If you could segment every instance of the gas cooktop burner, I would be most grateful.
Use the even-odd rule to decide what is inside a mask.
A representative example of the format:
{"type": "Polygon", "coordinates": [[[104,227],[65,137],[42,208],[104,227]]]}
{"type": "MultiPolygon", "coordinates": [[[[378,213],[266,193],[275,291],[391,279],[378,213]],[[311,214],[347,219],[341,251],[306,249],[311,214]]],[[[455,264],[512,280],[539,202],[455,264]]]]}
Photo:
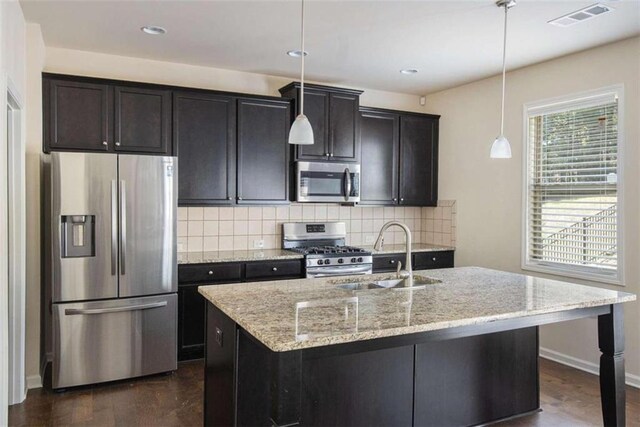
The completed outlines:
{"type": "Polygon", "coordinates": [[[301,247],[293,249],[297,251],[306,255],[323,254],[342,254],[363,253],[367,253],[367,251],[361,248],[349,246],[314,246],[310,247],[301,247]]]}

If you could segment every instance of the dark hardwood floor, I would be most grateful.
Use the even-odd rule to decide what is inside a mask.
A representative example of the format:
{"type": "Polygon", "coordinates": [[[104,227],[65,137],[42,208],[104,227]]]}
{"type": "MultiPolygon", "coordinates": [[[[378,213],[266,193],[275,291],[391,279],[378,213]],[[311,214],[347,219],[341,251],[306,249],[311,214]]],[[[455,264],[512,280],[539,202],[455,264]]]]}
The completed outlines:
{"type": "MultiPolygon", "coordinates": [[[[202,379],[203,366],[201,361],[180,363],[178,370],[172,374],[155,376],[133,381],[125,381],[94,387],[77,388],[63,393],[52,393],[42,389],[30,390],[26,400],[21,404],[9,408],[9,426],[59,426],[66,425],[109,426],[113,425],[126,426],[142,425],[151,426],[196,426],[202,423],[203,384],[202,379]]],[[[548,426],[601,426],[598,377],[547,360],[541,359],[541,394],[542,412],[499,423],[499,427],[548,426]]],[[[640,390],[627,387],[627,427],[640,427],[640,390]]]]}

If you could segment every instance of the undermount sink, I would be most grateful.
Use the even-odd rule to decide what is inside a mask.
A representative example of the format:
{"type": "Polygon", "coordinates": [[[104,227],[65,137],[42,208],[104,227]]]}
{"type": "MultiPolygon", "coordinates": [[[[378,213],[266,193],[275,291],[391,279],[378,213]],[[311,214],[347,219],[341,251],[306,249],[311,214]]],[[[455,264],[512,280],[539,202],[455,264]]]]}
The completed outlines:
{"type": "Polygon", "coordinates": [[[376,280],[361,277],[350,279],[335,280],[333,283],[337,284],[337,287],[342,289],[355,291],[383,289],[404,290],[411,290],[422,289],[431,284],[441,283],[440,280],[414,275],[413,278],[413,283],[412,287],[408,278],[387,277],[376,280]]]}

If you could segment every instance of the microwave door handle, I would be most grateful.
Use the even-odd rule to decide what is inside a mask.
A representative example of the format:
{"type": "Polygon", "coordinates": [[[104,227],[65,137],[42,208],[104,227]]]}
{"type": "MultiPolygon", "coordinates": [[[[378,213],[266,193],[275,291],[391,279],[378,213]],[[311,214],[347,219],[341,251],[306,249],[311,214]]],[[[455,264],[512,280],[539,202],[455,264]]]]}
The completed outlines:
{"type": "Polygon", "coordinates": [[[345,168],[345,179],[344,183],[345,189],[344,187],[345,193],[345,200],[348,201],[350,197],[352,186],[351,176],[349,168],[345,168]]]}

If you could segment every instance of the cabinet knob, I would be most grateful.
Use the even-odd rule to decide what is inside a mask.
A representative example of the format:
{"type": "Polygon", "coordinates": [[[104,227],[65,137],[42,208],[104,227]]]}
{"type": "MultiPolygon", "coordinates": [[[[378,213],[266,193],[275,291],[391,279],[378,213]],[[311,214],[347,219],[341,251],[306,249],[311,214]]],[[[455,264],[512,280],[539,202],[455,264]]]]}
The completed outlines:
{"type": "Polygon", "coordinates": [[[400,198],[401,203],[403,200],[404,202],[404,198],[400,198]]]}
{"type": "Polygon", "coordinates": [[[392,201],[396,202],[397,200],[397,198],[393,198],[392,201]]]}
{"type": "Polygon", "coordinates": [[[108,146],[108,143],[105,141],[103,141],[102,144],[104,146],[108,146]]]}
{"type": "Polygon", "coordinates": [[[213,275],[215,273],[211,270],[209,271],[208,272],[209,275],[213,275]]]}
{"type": "Polygon", "coordinates": [[[432,257],[432,261],[436,261],[436,257],[432,257]]]}
{"type": "Polygon", "coordinates": [[[273,267],[272,270],[272,271],[277,272],[278,270],[278,268],[277,267],[273,267]]]}
{"type": "Polygon", "coordinates": [[[120,142],[115,142],[116,147],[117,146],[120,146],[121,145],[120,142]]]}
{"type": "Polygon", "coordinates": [[[242,200],[242,197],[237,197],[237,200],[242,200]]]}
{"type": "Polygon", "coordinates": [[[331,153],[330,152],[329,157],[333,157],[334,155],[335,154],[331,153]]]}
{"type": "Polygon", "coordinates": [[[390,260],[390,264],[394,264],[397,262],[394,260],[390,260]]]}
{"type": "Polygon", "coordinates": [[[227,197],[227,200],[232,200],[232,197],[227,197]]]}

